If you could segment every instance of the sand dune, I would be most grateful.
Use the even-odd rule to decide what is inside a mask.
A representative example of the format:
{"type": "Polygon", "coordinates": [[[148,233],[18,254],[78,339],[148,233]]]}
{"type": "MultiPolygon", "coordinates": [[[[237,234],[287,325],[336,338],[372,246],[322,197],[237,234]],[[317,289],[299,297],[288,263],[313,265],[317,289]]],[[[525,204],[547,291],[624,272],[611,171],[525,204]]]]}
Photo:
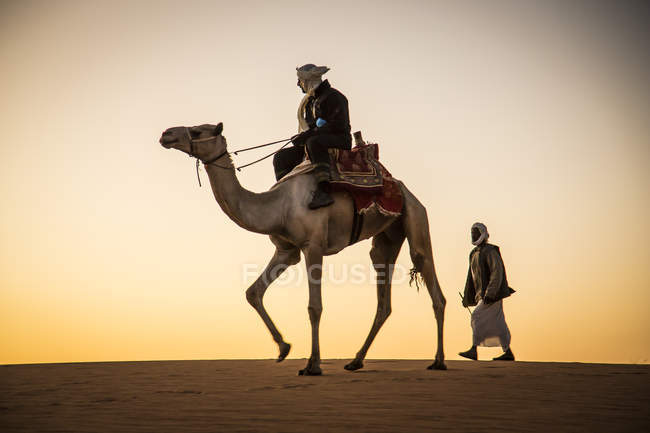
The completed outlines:
{"type": "Polygon", "coordinates": [[[330,360],[323,363],[325,375],[320,377],[299,377],[295,373],[306,364],[304,360],[288,360],[279,364],[269,360],[228,360],[16,365],[0,366],[0,431],[5,432],[250,432],[322,432],[539,431],[650,431],[650,366],[518,362],[514,363],[448,361],[449,371],[425,371],[428,361],[367,360],[365,369],[355,372],[343,371],[344,360],[330,360]]]}

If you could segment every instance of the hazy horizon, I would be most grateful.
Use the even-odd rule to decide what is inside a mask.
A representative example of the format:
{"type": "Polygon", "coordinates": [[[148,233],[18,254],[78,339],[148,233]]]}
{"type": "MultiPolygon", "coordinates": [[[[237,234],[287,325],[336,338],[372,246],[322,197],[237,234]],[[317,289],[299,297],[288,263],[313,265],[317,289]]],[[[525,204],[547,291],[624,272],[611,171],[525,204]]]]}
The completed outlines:
{"type": "MultiPolygon", "coordinates": [[[[264,267],[274,251],[268,238],[238,228],[219,208],[208,187],[198,188],[193,160],[157,144],[162,131],[172,126],[223,122],[230,149],[242,148],[290,136],[297,130],[296,111],[302,95],[296,86],[295,67],[309,62],[331,67],[325,78],[349,98],[352,129],[379,143],[381,162],[427,206],[437,274],[446,297],[445,352],[449,360],[471,345],[470,319],[457,294],[465,284],[472,222],[484,222],[503,255],[510,285],[518,292],[503,303],[515,354],[523,361],[650,363],[650,247],[646,239],[650,200],[650,59],[648,50],[650,6],[647,2],[563,1],[533,2],[328,2],[144,2],[20,1],[0,5],[0,53],[3,59],[0,117],[5,139],[0,147],[3,168],[0,174],[0,364],[25,363],[183,359],[265,359],[277,356],[276,345],[243,293],[255,278],[244,273],[245,266],[264,267]]],[[[353,358],[370,330],[376,307],[375,283],[338,281],[323,281],[322,358],[353,358]]],[[[435,352],[435,322],[428,293],[402,282],[392,285],[392,313],[368,353],[368,359],[432,359],[435,352]]],[[[306,284],[271,285],[264,303],[292,350],[290,358],[309,356],[310,339],[306,284]]],[[[238,173],[242,185],[253,191],[265,191],[275,182],[270,159],[238,173]]],[[[369,266],[369,239],[324,260],[336,269],[357,264],[369,266]]],[[[239,165],[266,154],[265,150],[234,157],[239,165]]],[[[411,268],[406,244],[397,265],[411,268]]],[[[500,349],[478,349],[481,357],[497,355],[500,349]]]]}

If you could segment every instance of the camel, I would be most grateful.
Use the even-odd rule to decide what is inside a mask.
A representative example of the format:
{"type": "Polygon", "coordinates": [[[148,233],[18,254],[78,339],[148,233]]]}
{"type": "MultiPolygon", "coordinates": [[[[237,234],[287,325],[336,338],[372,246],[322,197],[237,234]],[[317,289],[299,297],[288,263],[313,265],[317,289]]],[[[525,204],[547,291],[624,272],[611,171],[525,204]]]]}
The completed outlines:
{"type": "MultiPolygon", "coordinates": [[[[291,347],[283,338],[266,311],[263,302],[264,295],[270,284],[290,266],[299,263],[301,251],[306,262],[309,292],[308,310],[312,338],[311,355],[305,368],[299,371],[299,375],[322,375],[319,340],[319,325],[322,311],[321,290],[322,265],[324,256],[336,254],[348,246],[354,213],[351,195],[344,192],[333,192],[334,204],[311,211],[307,206],[316,187],[315,179],[309,173],[298,175],[277,184],[268,191],[260,193],[251,192],[242,187],[237,178],[235,168],[228,152],[226,138],[222,135],[223,124],[214,125],[206,124],[193,127],[174,127],[166,130],[159,140],[162,147],[176,149],[202,161],[207,172],[215,199],[229,218],[246,230],[267,235],[275,247],[275,251],[265,270],[246,291],[246,299],[260,316],[279,348],[277,363],[285,359],[291,347]]],[[[387,216],[375,210],[366,213],[359,240],[372,238],[371,259],[377,274],[377,310],[370,332],[354,359],[343,368],[350,371],[363,368],[363,361],[376,335],[391,313],[391,283],[393,268],[404,240],[408,240],[413,266],[412,273],[423,281],[430,295],[437,324],[437,349],[434,361],[427,369],[445,370],[443,343],[444,310],[446,302],[435,273],[426,209],[402,183],[398,181],[404,200],[403,213],[399,216],[387,216]]]]}

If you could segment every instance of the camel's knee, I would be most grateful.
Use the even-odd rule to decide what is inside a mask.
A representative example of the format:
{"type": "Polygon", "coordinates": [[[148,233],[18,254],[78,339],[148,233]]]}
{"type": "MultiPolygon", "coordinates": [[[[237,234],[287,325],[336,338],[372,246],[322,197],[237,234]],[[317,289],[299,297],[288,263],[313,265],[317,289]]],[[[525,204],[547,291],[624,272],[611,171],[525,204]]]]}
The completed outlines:
{"type": "Polygon", "coordinates": [[[252,287],[246,290],[246,298],[249,303],[253,308],[257,309],[261,307],[262,305],[262,298],[259,292],[260,291],[255,290],[254,287],[252,287]]]}
{"type": "Polygon", "coordinates": [[[434,305],[434,307],[441,308],[443,311],[446,305],[446,299],[439,286],[435,285],[437,286],[432,291],[431,295],[434,305]]]}
{"type": "Polygon", "coordinates": [[[308,311],[311,323],[318,322],[319,322],[320,318],[322,314],[322,305],[311,305],[311,303],[308,307],[308,311]]]}
{"type": "Polygon", "coordinates": [[[441,296],[437,296],[433,298],[433,303],[432,301],[434,313],[436,317],[444,317],[444,313],[446,305],[446,300],[442,294],[439,295],[441,296]]]}

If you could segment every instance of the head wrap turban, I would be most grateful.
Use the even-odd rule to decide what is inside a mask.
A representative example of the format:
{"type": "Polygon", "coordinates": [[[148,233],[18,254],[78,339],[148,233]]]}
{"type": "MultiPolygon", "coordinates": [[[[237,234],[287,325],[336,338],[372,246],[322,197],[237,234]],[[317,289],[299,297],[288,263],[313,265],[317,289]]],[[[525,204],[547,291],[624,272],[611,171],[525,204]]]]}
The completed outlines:
{"type": "Polygon", "coordinates": [[[302,80],[307,81],[318,79],[320,79],[323,74],[330,70],[327,66],[317,66],[313,64],[306,64],[302,66],[297,68],[296,69],[298,78],[302,80]]]}
{"type": "Polygon", "coordinates": [[[475,241],[472,241],[473,245],[477,246],[484,242],[489,238],[489,234],[485,225],[479,222],[477,222],[473,224],[472,229],[476,228],[477,229],[478,229],[480,233],[480,237],[475,241]]]}

